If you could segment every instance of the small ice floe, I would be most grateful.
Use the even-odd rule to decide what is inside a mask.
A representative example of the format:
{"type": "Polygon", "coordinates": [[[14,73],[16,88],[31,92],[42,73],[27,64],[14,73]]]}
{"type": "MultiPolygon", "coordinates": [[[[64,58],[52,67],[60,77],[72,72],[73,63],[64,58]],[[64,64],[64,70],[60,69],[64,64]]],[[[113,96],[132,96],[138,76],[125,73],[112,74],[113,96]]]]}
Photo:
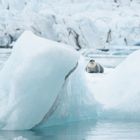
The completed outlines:
{"type": "Polygon", "coordinates": [[[16,137],[12,140],[27,140],[29,139],[22,137],[24,136],[19,136],[17,137],[16,137]]]}

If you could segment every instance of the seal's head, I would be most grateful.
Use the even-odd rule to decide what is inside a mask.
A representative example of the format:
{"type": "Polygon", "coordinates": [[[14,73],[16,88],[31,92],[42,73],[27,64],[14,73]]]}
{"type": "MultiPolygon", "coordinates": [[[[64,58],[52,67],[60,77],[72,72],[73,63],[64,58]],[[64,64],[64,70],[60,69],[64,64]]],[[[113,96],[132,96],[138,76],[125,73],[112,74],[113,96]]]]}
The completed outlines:
{"type": "Polygon", "coordinates": [[[91,59],[89,62],[89,63],[94,64],[95,62],[95,60],[91,59]]]}

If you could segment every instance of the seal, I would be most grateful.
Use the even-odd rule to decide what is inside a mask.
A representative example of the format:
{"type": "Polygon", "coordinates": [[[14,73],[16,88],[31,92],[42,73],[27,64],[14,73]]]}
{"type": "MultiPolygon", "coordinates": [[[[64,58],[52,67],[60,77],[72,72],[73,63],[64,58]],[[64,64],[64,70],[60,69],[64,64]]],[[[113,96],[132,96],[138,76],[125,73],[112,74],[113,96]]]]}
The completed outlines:
{"type": "Polygon", "coordinates": [[[85,70],[87,71],[85,72],[92,73],[103,73],[104,72],[104,68],[98,63],[94,62],[96,61],[92,59],[92,61],[91,59],[87,65],[85,70]]]}

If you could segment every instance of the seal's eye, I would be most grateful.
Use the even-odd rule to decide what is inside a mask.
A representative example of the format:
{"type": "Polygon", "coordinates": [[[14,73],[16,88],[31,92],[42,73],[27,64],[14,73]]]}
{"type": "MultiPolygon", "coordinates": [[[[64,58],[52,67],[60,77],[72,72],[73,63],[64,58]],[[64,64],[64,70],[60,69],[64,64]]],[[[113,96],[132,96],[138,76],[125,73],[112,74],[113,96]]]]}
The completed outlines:
{"type": "Polygon", "coordinates": [[[96,61],[94,60],[90,60],[91,63],[94,63],[96,61]]]}

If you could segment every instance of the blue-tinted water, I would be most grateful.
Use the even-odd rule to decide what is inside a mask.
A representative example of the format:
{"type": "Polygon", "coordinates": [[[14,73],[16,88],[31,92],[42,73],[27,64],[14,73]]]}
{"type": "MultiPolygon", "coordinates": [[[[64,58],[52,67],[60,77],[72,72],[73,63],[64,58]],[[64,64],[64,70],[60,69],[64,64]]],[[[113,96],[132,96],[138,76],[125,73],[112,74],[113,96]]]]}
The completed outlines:
{"type": "Polygon", "coordinates": [[[93,120],[89,120],[91,121],[87,121],[77,122],[65,125],[57,126],[46,128],[42,130],[30,131],[1,131],[0,134],[0,140],[12,140],[16,137],[22,136],[27,139],[30,140],[140,140],[140,122],[117,122],[101,121],[96,122],[93,120]]]}

